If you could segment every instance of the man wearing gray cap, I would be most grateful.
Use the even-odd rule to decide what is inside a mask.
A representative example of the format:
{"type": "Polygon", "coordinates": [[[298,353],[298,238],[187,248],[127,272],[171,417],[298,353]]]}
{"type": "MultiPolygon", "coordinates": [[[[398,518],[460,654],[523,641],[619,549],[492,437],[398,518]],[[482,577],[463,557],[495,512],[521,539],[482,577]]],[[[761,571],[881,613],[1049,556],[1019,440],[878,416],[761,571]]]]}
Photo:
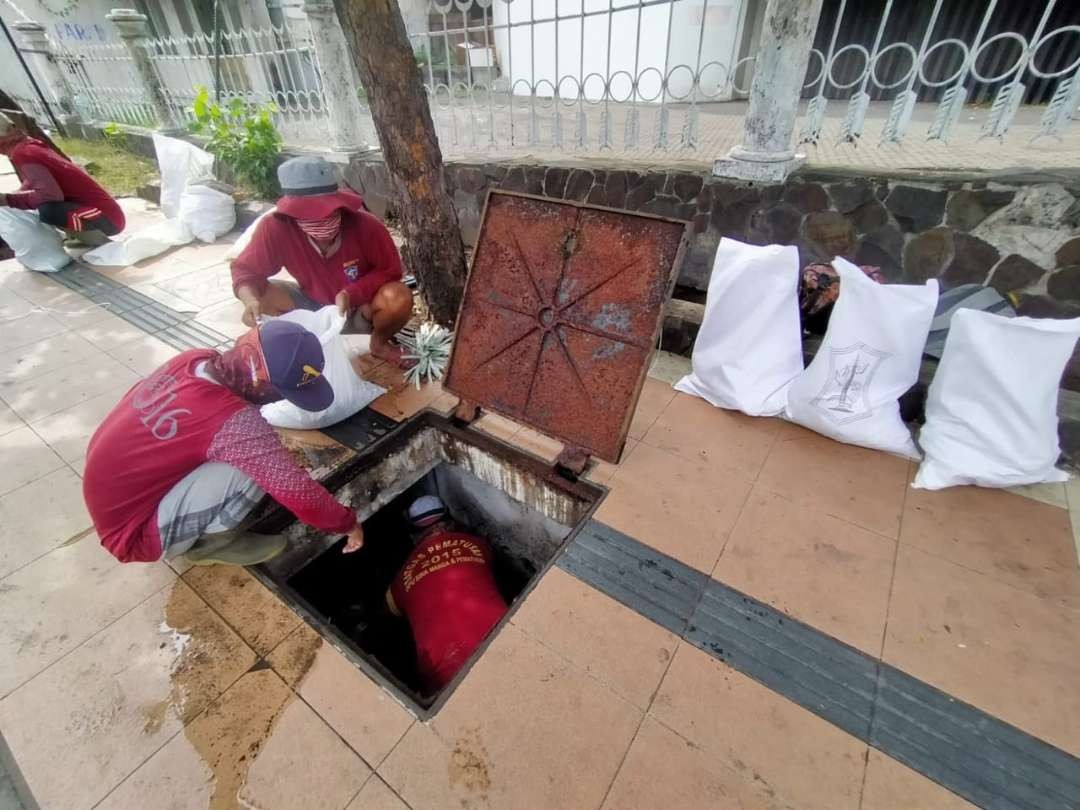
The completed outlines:
{"type": "Polygon", "coordinates": [[[412,313],[412,293],[402,281],[401,259],[387,229],[376,217],[364,210],[361,197],[352,191],[339,189],[334,168],[322,157],[306,156],[289,159],[277,169],[283,194],[274,213],[262,219],[245,248],[231,264],[234,293],[245,306],[243,321],[251,327],[262,315],[279,315],[295,309],[315,310],[334,303],[350,318],[345,331],[371,335],[370,351],[375,357],[402,364],[402,349],[393,343],[393,336],[408,322],[412,313]],[[269,280],[284,267],[297,283],[269,280]]]}

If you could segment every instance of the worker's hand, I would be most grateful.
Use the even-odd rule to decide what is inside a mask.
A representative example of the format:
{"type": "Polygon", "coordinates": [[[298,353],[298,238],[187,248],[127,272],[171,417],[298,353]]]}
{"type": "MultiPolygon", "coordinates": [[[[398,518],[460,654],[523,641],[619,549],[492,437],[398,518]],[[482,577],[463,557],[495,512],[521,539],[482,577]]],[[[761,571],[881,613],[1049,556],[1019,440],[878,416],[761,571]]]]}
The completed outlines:
{"type": "Polygon", "coordinates": [[[351,303],[349,293],[345,290],[341,290],[336,296],[335,303],[341,315],[347,317],[350,311],[351,303]]]}
{"type": "Polygon", "coordinates": [[[347,541],[342,552],[347,554],[357,551],[363,546],[364,538],[362,525],[358,524],[347,536],[347,541]]]}
{"type": "Polygon", "coordinates": [[[237,297],[244,306],[244,312],[242,316],[242,321],[250,327],[257,326],[263,314],[260,298],[250,287],[243,285],[236,290],[237,297]]]}

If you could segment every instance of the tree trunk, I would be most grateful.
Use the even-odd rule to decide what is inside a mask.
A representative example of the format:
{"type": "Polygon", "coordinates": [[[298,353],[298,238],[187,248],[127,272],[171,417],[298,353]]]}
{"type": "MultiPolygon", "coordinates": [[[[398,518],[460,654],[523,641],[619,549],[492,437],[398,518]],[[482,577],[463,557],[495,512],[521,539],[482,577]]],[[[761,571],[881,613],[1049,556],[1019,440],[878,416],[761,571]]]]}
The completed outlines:
{"type": "Polygon", "coordinates": [[[419,279],[433,318],[444,325],[453,326],[467,273],[463,243],[455,210],[444,180],[443,163],[421,75],[408,40],[397,0],[334,0],[349,50],[367,96],[381,147],[395,191],[405,243],[403,250],[406,265],[419,279]]]}

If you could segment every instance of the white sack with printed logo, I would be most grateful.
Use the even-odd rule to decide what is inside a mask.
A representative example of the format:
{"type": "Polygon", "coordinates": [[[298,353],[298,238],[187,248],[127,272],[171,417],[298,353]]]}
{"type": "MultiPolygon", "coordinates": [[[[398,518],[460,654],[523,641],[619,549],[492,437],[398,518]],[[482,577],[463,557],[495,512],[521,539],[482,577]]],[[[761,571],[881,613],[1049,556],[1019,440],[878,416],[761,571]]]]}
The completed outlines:
{"type": "Polygon", "coordinates": [[[1055,467],[1060,455],[1057,411],[1060,381],[1080,335],[1080,319],[1054,320],[1023,317],[1010,318],[966,308],[953,314],[940,363],[928,392],[925,423],[919,438],[926,456],[912,485],[917,488],[933,489],[970,484],[987,487],[1002,487],[1068,480],[1068,475],[1055,467]]]}
{"type": "Polygon", "coordinates": [[[317,311],[295,310],[279,317],[298,324],[318,337],[322,346],[325,364],[322,372],[334,391],[334,400],[330,407],[319,412],[306,411],[284,400],[262,406],[261,414],[272,426],[297,429],[320,429],[337,423],[353,415],[384,393],[386,389],[361,378],[353,368],[340,333],[345,323],[345,318],[335,306],[326,306],[317,311]]]}
{"type": "Polygon", "coordinates": [[[786,384],[803,369],[801,333],[797,293],[799,274],[798,250],[792,246],[754,246],[723,237],[718,247],[709,285],[704,318],[692,353],[692,372],[674,385],[677,390],[703,398],[715,406],[742,411],[753,416],[772,416],[783,412],[783,394],[786,384]]]}
{"type": "Polygon", "coordinates": [[[900,414],[898,399],[918,380],[921,358],[938,299],[938,283],[933,279],[922,285],[880,284],[870,279],[857,267],[839,257],[832,262],[840,277],[840,290],[822,344],[810,365],[795,378],[787,392],[786,418],[836,440],[917,459],[920,455],[900,414]]]}

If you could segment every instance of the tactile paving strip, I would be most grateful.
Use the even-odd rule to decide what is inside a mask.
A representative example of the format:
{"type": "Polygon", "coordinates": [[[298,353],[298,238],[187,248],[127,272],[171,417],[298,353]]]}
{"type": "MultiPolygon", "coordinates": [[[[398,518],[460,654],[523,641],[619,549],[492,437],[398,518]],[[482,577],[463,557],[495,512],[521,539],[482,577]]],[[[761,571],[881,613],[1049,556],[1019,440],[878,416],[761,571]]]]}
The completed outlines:
{"type": "Polygon", "coordinates": [[[597,521],[590,521],[561,555],[558,566],[716,658],[977,805],[986,808],[1080,808],[1080,760],[1067,753],[717,581],[597,521]]]}
{"type": "Polygon", "coordinates": [[[221,348],[233,343],[228,336],[194,321],[196,312],[180,312],[120,283],[82,265],[75,263],[49,277],[85,297],[147,333],[180,350],[199,348],[221,348]]]}

